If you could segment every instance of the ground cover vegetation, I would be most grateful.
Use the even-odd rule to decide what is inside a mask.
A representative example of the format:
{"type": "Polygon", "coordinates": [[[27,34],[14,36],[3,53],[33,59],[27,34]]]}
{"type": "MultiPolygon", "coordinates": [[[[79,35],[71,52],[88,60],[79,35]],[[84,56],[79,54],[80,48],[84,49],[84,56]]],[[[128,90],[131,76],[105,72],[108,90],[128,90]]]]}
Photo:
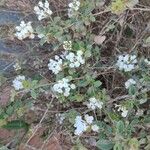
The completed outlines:
{"type": "MultiPolygon", "coordinates": [[[[150,35],[150,7],[146,2],[137,0],[73,0],[61,2],[44,0],[36,2],[32,9],[34,15],[36,16],[37,20],[27,19],[23,19],[13,27],[13,35],[15,40],[20,42],[27,43],[28,48],[27,53],[17,58],[13,66],[15,72],[13,78],[9,78],[2,74],[1,77],[1,87],[8,85],[12,87],[9,101],[6,106],[0,107],[0,126],[5,129],[18,131],[24,130],[21,140],[16,138],[15,143],[15,149],[18,149],[20,143],[24,143],[23,147],[29,149],[35,149],[29,143],[41,127],[47,128],[41,138],[47,142],[56,131],[60,135],[63,140],[60,144],[64,150],[89,150],[93,149],[108,150],[150,150],[150,144],[149,125],[150,117],[149,105],[150,95],[150,35]],[[56,5],[60,5],[60,8],[54,9],[56,5]],[[29,118],[30,113],[34,115],[29,118]],[[34,47],[30,42],[34,42],[34,47]],[[62,146],[66,144],[66,148],[62,146]]],[[[3,145],[2,141],[2,149],[9,149],[10,144],[3,145]]],[[[42,144],[38,149],[46,149],[42,144]]]]}

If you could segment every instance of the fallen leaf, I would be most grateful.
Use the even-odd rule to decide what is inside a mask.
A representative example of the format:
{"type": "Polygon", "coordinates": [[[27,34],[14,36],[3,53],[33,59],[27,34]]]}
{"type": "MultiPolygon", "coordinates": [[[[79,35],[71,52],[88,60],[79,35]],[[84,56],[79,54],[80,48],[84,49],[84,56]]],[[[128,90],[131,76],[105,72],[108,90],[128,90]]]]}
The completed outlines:
{"type": "Polygon", "coordinates": [[[0,94],[0,105],[2,106],[6,106],[9,101],[10,101],[10,97],[12,88],[10,87],[5,87],[0,94]]]}
{"type": "Polygon", "coordinates": [[[106,37],[107,36],[95,36],[94,38],[94,42],[99,45],[100,45],[105,41],[106,37]]]}

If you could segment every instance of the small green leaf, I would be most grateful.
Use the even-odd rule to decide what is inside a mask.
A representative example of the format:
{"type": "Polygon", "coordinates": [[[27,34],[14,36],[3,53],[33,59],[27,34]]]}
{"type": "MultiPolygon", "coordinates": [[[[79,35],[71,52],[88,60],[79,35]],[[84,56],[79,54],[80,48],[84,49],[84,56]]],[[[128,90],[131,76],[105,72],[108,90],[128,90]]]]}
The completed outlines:
{"type": "Polygon", "coordinates": [[[92,86],[88,88],[87,92],[90,96],[91,95],[95,93],[95,88],[92,86]]]}
{"type": "Polygon", "coordinates": [[[2,127],[4,128],[12,130],[15,129],[20,129],[24,128],[24,129],[28,130],[29,125],[25,122],[20,120],[14,120],[7,123],[7,124],[2,127]]]}
{"type": "Polygon", "coordinates": [[[38,80],[33,80],[32,83],[32,87],[36,87],[38,83],[38,80]]]}
{"type": "Polygon", "coordinates": [[[101,86],[103,84],[99,81],[95,81],[97,82],[94,82],[94,87],[97,88],[101,86]]]}
{"type": "Polygon", "coordinates": [[[110,141],[109,140],[101,139],[102,140],[97,141],[97,147],[101,150],[111,150],[112,149],[114,144],[110,141]]]}
{"type": "Polygon", "coordinates": [[[133,138],[129,141],[130,149],[135,150],[139,150],[139,141],[135,138],[133,138]]]}
{"type": "Polygon", "coordinates": [[[135,86],[131,85],[129,88],[129,94],[131,95],[135,95],[136,91],[136,90],[135,86]]]}
{"type": "Polygon", "coordinates": [[[122,135],[124,131],[125,127],[124,123],[122,122],[124,121],[119,121],[118,123],[117,121],[116,129],[118,134],[122,135]]]}
{"type": "Polygon", "coordinates": [[[78,84],[76,85],[79,87],[86,87],[89,83],[89,81],[85,80],[79,80],[78,84]]]}
{"type": "Polygon", "coordinates": [[[7,115],[12,115],[13,111],[14,113],[14,108],[11,106],[9,106],[6,111],[7,115]]]}
{"type": "Polygon", "coordinates": [[[87,58],[91,57],[91,51],[90,50],[86,50],[84,54],[85,58],[87,58]]]}
{"type": "Polygon", "coordinates": [[[31,94],[32,98],[36,99],[37,97],[37,93],[33,90],[32,89],[31,94]]]}
{"type": "Polygon", "coordinates": [[[31,82],[27,80],[24,80],[23,82],[23,86],[25,89],[29,89],[31,86],[31,82]]]}
{"type": "Polygon", "coordinates": [[[114,145],[113,150],[123,150],[123,147],[121,143],[118,142],[114,145]]]}

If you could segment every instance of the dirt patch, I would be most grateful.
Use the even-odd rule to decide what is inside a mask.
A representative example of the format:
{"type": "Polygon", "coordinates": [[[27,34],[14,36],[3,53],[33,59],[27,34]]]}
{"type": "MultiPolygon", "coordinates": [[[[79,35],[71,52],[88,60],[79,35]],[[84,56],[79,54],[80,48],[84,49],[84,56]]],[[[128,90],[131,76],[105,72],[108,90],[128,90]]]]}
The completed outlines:
{"type": "Polygon", "coordinates": [[[45,140],[42,137],[43,133],[44,135],[45,128],[41,127],[41,129],[40,127],[36,133],[27,144],[22,143],[19,148],[19,150],[34,150],[32,149],[41,150],[62,150],[62,148],[60,144],[59,139],[60,138],[59,134],[55,134],[45,140]]]}

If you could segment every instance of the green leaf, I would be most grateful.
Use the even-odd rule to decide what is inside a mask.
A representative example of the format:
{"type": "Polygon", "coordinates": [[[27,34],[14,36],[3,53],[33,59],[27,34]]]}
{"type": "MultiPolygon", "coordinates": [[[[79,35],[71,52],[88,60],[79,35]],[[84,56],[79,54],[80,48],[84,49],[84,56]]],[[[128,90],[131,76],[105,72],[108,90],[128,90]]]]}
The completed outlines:
{"type": "Polygon", "coordinates": [[[84,100],[84,96],[80,94],[78,94],[69,98],[71,99],[69,100],[73,101],[82,102],[84,100]]]}
{"type": "Polygon", "coordinates": [[[86,50],[84,54],[85,58],[87,58],[91,57],[91,50],[86,50]]]}
{"type": "Polygon", "coordinates": [[[41,39],[39,44],[41,45],[39,46],[43,46],[47,41],[47,37],[45,37],[41,39]]]}
{"type": "Polygon", "coordinates": [[[97,88],[101,86],[103,84],[99,81],[95,81],[97,82],[94,82],[94,87],[97,88]]]}
{"type": "Polygon", "coordinates": [[[9,106],[6,110],[7,115],[12,115],[13,111],[14,113],[14,108],[11,106],[9,106]]]}
{"type": "Polygon", "coordinates": [[[136,93],[136,89],[135,86],[131,85],[129,88],[129,93],[130,95],[134,95],[136,93]]]}
{"type": "Polygon", "coordinates": [[[23,86],[25,89],[29,89],[31,86],[31,82],[27,80],[24,80],[23,82],[23,86]]]}
{"type": "Polygon", "coordinates": [[[15,129],[20,129],[24,128],[24,129],[28,130],[29,126],[26,122],[19,120],[14,120],[9,122],[5,125],[1,127],[12,130],[15,129]]]}
{"type": "Polygon", "coordinates": [[[122,122],[124,121],[119,121],[118,123],[117,121],[116,129],[118,134],[122,135],[124,131],[125,127],[124,123],[122,122]]]}
{"type": "Polygon", "coordinates": [[[1,148],[0,146],[0,150],[11,150],[6,147],[7,146],[2,146],[1,148]]]}
{"type": "Polygon", "coordinates": [[[94,16],[92,15],[90,15],[90,21],[95,22],[96,20],[94,16]]]}
{"type": "Polygon", "coordinates": [[[119,121],[119,115],[116,113],[111,112],[109,113],[108,114],[111,119],[115,121],[119,121]]]}
{"type": "Polygon", "coordinates": [[[38,83],[38,80],[33,80],[32,83],[32,87],[36,87],[38,83]]]}
{"type": "Polygon", "coordinates": [[[92,86],[88,88],[87,92],[90,96],[91,95],[95,93],[95,88],[92,86]]]}
{"type": "Polygon", "coordinates": [[[123,150],[123,147],[121,143],[118,142],[114,145],[113,150],[123,150]]]}
{"type": "Polygon", "coordinates": [[[89,81],[85,80],[79,80],[79,82],[77,84],[78,87],[86,87],[89,83],[89,81]]]}
{"type": "Polygon", "coordinates": [[[78,114],[79,116],[79,113],[74,109],[69,110],[66,114],[67,118],[69,118],[69,122],[73,124],[75,123],[75,119],[78,114]]]}
{"type": "Polygon", "coordinates": [[[32,98],[36,99],[37,97],[37,93],[33,90],[32,89],[31,94],[32,98]]]}
{"type": "Polygon", "coordinates": [[[139,141],[135,138],[133,138],[129,141],[130,149],[135,150],[139,150],[139,141]]]}
{"type": "Polygon", "coordinates": [[[114,144],[110,141],[109,140],[101,139],[102,140],[97,141],[97,147],[101,150],[111,150],[112,149],[114,144]]]}

